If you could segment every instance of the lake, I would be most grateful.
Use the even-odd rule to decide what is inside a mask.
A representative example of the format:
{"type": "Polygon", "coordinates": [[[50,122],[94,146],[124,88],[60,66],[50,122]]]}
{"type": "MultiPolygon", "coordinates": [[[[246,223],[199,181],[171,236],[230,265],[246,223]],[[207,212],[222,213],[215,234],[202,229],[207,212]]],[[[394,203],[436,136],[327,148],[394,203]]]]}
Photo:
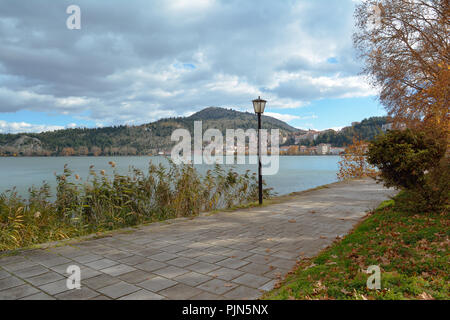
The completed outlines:
{"type": "MultiPolygon", "coordinates": [[[[90,166],[94,165],[95,171],[105,170],[108,174],[112,174],[112,169],[108,163],[113,160],[119,173],[124,174],[133,166],[146,171],[151,160],[155,165],[160,163],[167,164],[167,160],[163,157],[140,156],[124,157],[0,157],[0,193],[15,186],[20,195],[25,195],[31,185],[40,186],[43,181],[48,181],[53,188],[57,185],[54,173],[61,174],[66,163],[69,168],[83,179],[88,176],[90,166]]],[[[278,195],[286,194],[297,191],[301,191],[337,181],[336,175],[338,168],[339,156],[280,156],[278,174],[263,177],[268,187],[272,187],[278,195]]],[[[239,165],[235,164],[234,167],[237,172],[244,172],[248,169],[253,172],[257,172],[257,165],[251,164],[239,165]]],[[[204,164],[195,166],[201,174],[214,166],[204,164]]]]}

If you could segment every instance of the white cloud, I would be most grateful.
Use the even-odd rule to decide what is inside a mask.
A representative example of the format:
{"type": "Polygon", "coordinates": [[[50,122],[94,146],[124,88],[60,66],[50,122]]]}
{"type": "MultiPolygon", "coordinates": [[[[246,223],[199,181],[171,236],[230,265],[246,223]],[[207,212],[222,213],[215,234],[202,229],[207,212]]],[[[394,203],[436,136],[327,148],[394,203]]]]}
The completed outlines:
{"type": "Polygon", "coordinates": [[[299,119],[301,119],[301,117],[296,115],[287,114],[283,114],[271,112],[266,112],[263,114],[283,121],[288,122],[292,120],[299,119]]]}
{"type": "Polygon", "coordinates": [[[342,126],[326,128],[319,129],[315,128],[313,124],[311,123],[307,123],[301,126],[296,127],[297,129],[306,130],[313,130],[318,131],[333,130],[337,132],[343,129],[346,126],[342,126]]]}
{"type": "Polygon", "coordinates": [[[180,10],[185,11],[192,11],[203,10],[208,8],[214,4],[214,0],[172,0],[167,3],[169,4],[168,5],[169,9],[176,10],[176,11],[180,10]]]}
{"type": "MultiPolygon", "coordinates": [[[[208,106],[231,106],[237,109],[251,109],[251,100],[259,95],[268,101],[268,107],[275,109],[298,109],[320,99],[335,98],[365,97],[377,94],[358,73],[360,65],[354,58],[351,39],[354,3],[350,0],[244,1],[197,0],[178,0],[167,2],[139,0],[109,4],[86,0],[78,0],[77,5],[90,14],[82,30],[69,32],[59,25],[64,4],[55,5],[51,0],[27,3],[27,11],[17,2],[0,2],[0,113],[27,110],[65,114],[104,124],[144,123],[163,117],[188,114],[208,106]],[[328,63],[331,57],[339,63],[328,63]]],[[[301,120],[295,115],[280,115],[285,120],[301,120]]]]}
{"type": "Polygon", "coordinates": [[[0,133],[16,133],[33,132],[37,133],[45,131],[50,131],[63,129],[66,127],[62,126],[49,125],[39,124],[32,124],[24,122],[7,122],[3,120],[0,120],[0,133]]]}
{"type": "Polygon", "coordinates": [[[312,119],[316,119],[319,118],[315,115],[302,116],[289,114],[283,114],[272,112],[265,112],[264,115],[270,116],[277,119],[287,122],[294,120],[301,120],[312,119]]]}

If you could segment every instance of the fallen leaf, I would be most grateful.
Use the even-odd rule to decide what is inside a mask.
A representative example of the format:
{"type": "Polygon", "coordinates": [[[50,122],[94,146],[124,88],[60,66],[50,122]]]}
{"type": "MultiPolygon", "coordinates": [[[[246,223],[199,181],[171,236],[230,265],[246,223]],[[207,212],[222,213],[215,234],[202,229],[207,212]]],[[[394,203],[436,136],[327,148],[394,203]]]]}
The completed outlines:
{"type": "Polygon", "coordinates": [[[351,292],[348,291],[344,289],[339,290],[344,294],[347,295],[351,295],[351,292]]]}
{"type": "Polygon", "coordinates": [[[317,265],[314,263],[310,264],[312,265],[306,267],[305,270],[306,270],[315,266],[317,265]]]}
{"type": "Polygon", "coordinates": [[[419,298],[422,300],[434,300],[434,298],[429,294],[425,292],[423,292],[423,293],[419,295],[419,298]]]}
{"type": "Polygon", "coordinates": [[[292,223],[296,223],[296,220],[290,220],[287,222],[292,223]]]}

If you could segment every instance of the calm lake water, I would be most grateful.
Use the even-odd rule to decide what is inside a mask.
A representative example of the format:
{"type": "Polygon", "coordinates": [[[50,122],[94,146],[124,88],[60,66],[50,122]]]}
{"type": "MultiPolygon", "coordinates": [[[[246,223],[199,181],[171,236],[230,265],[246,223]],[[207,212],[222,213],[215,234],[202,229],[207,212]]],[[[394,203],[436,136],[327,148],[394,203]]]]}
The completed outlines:
{"type": "MultiPolygon", "coordinates": [[[[66,163],[73,172],[78,174],[84,180],[88,175],[90,166],[94,165],[95,171],[105,170],[108,174],[112,174],[112,169],[108,163],[113,160],[119,173],[124,174],[132,166],[146,171],[151,160],[155,165],[160,163],[167,164],[167,160],[162,157],[155,157],[144,156],[140,157],[19,157],[15,158],[9,157],[0,157],[0,193],[15,186],[20,195],[25,195],[31,185],[39,186],[46,180],[54,188],[56,184],[54,173],[61,174],[66,163]]],[[[280,195],[286,194],[291,192],[300,191],[337,181],[336,174],[338,167],[339,156],[280,156],[279,172],[275,175],[262,177],[271,188],[280,195]]],[[[234,165],[235,171],[244,172],[248,169],[255,173],[258,166],[251,164],[234,165]]],[[[203,173],[214,166],[202,165],[195,165],[199,172],[203,173]]]]}

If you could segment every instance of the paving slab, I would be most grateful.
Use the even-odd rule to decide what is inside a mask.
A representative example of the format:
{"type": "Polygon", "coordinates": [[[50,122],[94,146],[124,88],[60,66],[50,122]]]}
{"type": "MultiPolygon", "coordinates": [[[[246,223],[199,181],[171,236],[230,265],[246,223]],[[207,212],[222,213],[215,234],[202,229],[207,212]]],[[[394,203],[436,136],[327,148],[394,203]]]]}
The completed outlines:
{"type": "Polygon", "coordinates": [[[272,280],[268,282],[262,286],[257,289],[264,291],[268,291],[272,290],[275,286],[275,284],[278,282],[276,280],[272,280]]]}
{"type": "Polygon", "coordinates": [[[179,257],[165,262],[171,265],[183,268],[193,264],[197,263],[197,260],[192,259],[184,257],[179,257]]]}
{"type": "Polygon", "coordinates": [[[85,264],[86,266],[93,269],[98,270],[104,269],[118,264],[118,263],[119,262],[108,259],[104,258],[106,259],[102,259],[91,262],[85,264]]]}
{"type": "Polygon", "coordinates": [[[121,264],[117,265],[103,269],[101,269],[101,273],[102,272],[115,277],[124,274],[128,273],[132,271],[136,271],[137,269],[133,267],[124,264],[121,264]]]}
{"type": "Polygon", "coordinates": [[[149,260],[143,256],[137,255],[132,255],[132,256],[125,258],[117,260],[121,263],[133,266],[147,261],[149,260]]]}
{"type": "Polygon", "coordinates": [[[125,274],[122,274],[116,278],[132,284],[136,284],[152,278],[156,277],[156,275],[145,271],[140,270],[136,270],[125,274]]]}
{"type": "Polygon", "coordinates": [[[168,265],[162,262],[152,260],[148,260],[146,261],[138,264],[134,266],[136,268],[145,271],[150,272],[163,268],[167,266],[168,265]]]}
{"type": "Polygon", "coordinates": [[[272,270],[272,269],[269,265],[265,264],[261,264],[252,262],[238,269],[241,271],[249,273],[258,275],[262,275],[272,270]]]}
{"type": "Polygon", "coordinates": [[[237,270],[223,267],[209,273],[208,275],[213,276],[211,277],[217,278],[228,281],[236,278],[242,275],[244,272],[237,270]]]}
{"type": "Polygon", "coordinates": [[[122,281],[121,282],[102,288],[98,289],[98,293],[99,292],[113,299],[116,299],[140,290],[140,288],[122,281]]]}
{"type": "Polygon", "coordinates": [[[181,268],[173,266],[168,266],[168,267],[156,270],[157,271],[153,271],[153,273],[163,277],[171,279],[186,273],[188,272],[188,270],[181,268]]]}
{"type": "Polygon", "coordinates": [[[11,256],[6,256],[0,257],[0,266],[5,266],[9,264],[21,262],[28,261],[28,259],[27,259],[21,255],[13,255],[11,256]]]}
{"type": "Polygon", "coordinates": [[[38,262],[42,265],[46,267],[51,267],[71,262],[72,261],[62,256],[58,256],[51,259],[46,260],[38,262]]]}
{"type": "Polygon", "coordinates": [[[198,295],[203,292],[203,291],[197,288],[187,285],[180,283],[176,285],[160,291],[158,293],[168,298],[173,300],[177,300],[188,299],[194,296],[198,295]]]}
{"type": "Polygon", "coordinates": [[[194,296],[189,299],[194,300],[223,300],[226,299],[222,296],[218,295],[208,292],[203,292],[198,295],[194,296]]]}
{"type": "Polygon", "coordinates": [[[165,297],[162,296],[147,290],[142,289],[140,290],[125,296],[122,297],[118,300],[163,300],[165,297]]]}
{"type": "Polygon", "coordinates": [[[48,269],[40,265],[36,265],[27,268],[15,271],[15,275],[21,278],[27,278],[43,274],[49,271],[48,269]]]}
{"type": "Polygon", "coordinates": [[[149,290],[153,292],[157,292],[164,289],[168,288],[177,284],[179,282],[158,276],[154,277],[137,284],[137,285],[141,287],[149,290]]]}
{"type": "Polygon", "coordinates": [[[0,280],[6,278],[10,276],[11,274],[4,270],[1,270],[0,268],[0,280]]]}
{"type": "Polygon", "coordinates": [[[28,282],[35,286],[38,286],[61,280],[65,278],[61,275],[55,272],[51,271],[48,272],[37,276],[31,277],[26,279],[27,281],[28,282]]]}
{"type": "Polygon", "coordinates": [[[18,272],[24,269],[27,269],[33,267],[38,266],[38,264],[30,260],[26,260],[12,263],[2,266],[3,268],[4,269],[10,272],[18,272]]]}
{"type": "Polygon", "coordinates": [[[221,266],[205,262],[198,262],[198,263],[185,267],[189,270],[194,271],[200,273],[206,274],[214,270],[221,268],[221,266]]]}
{"type": "Polygon", "coordinates": [[[69,290],[69,288],[67,286],[67,279],[62,279],[64,280],[60,280],[50,283],[39,286],[39,289],[50,295],[54,296],[55,295],[63,292],[69,290]]]}
{"type": "Polygon", "coordinates": [[[3,290],[18,286],[26,283],[22,280],[18,278],[13,276],[10,276],[0,280],[0,290],[3,290]]]}
{"type": "Polygon", "coordinates": [[[234,288],[238,286],[237,284],[226,281],[219,279],[214,279],[209,281],[198,286],[196,287],[198,288],[209,292],[212,293],[221,295],[234,288]]]}
{"type": "Polygon", "coordinates": [[[99,255],[93,254],[87,254],[71,258],[75,261],[83,264],[88,263],[99,260],[101,260],[103,257],[99,255]]]}
{"type": "Polygon", "coordinates": [[[121,281],[120,279],[106,274],[102,274],[95,277],[90,278],[85,280],[81,280],[81,285],[83,286],[87,286],[92,289],[96,290],[107,286],[115,284],[121,281]]]}
{"type": "Polygon", "coordinates": [[[223,295],[226,299],[245,300],[252,300],[257,299],[260,295],[261,297],[261,292],[258,290],[251,288],[243,286],[240,286],[223,295]]]}
{"type": "Polygon", "coordinates": [[[20,299],[18,300],[55,300],[57,299],[49,295],[42,292],[38,292],[38,293],[27,296],[20,299]]]}
{"type": "Polygon", "coordinates": [[[276,282],[290,271],[299,259],[313,256],[337,238],[345,236],[365,215],[391,196],[395,195],[396,191],[384,188],[369,178],[338,183],[292,196],[282,203],[230,212],[219,212],[211,215],[203,214],[193,219],[180,218],[164,223],[155,223],[139,227],[130,232],[114,232],[105,237],[43,249],[26,250],[11,256],[0,256],[0,299],[130,299],[134,300],[151,299],[257,299],[264,292],[272,289],[276,282]],[[66,285],[67,269],[71,265],[80,266],[82,289],[70,291],[66,285]]]}
{"type": "Polygon", "coordinates": [[[0,291],[0,300],[14,300],[22,298],[40,292],[37,289],[27,284],[24,284],[19,286],[12,288],[0,291]]]}
{"type": "Polygon", "coordinates": [[[199,273],[193,272],[189,272],[182,275],[175,277],[173,280],[189,285],[194,287],[200,284],[212,279],[212,277],[204,275],[199,273]]]}
{"type": "Polygon", "coordinates": [[[247,286],[247,287],[258,288],[269,282],[272,279],[264,277],[255,275],[254,274],[246,273],[239,277],[231,281],[233,282],[247,286]]]}
{"type": "Polygon", "coordinates": [[[79,289],[72,289],[59,294],[55,295],[56,298],[60,300],[89,300],[99,295],[98,293],[92,290],[87,287],[82,287],[79,289]]]}
{"type": "Polygon", "coordinates": [[[245,265],[249,264],[251,262],[247,261],[233,258],[227,258],[227,259],[217,262],[218,265],[229,268],[233,269],[237,269],[244,266],[245,265]]]}
{"type": "Polygon", "coordinates": [[[148,257],[149,258],[153,260],[158,260],[156,261],[165,262],[174,259],[178,257],[176,254],[166,252],[162,252],[162,253],[155,254],[148,257]]]}

